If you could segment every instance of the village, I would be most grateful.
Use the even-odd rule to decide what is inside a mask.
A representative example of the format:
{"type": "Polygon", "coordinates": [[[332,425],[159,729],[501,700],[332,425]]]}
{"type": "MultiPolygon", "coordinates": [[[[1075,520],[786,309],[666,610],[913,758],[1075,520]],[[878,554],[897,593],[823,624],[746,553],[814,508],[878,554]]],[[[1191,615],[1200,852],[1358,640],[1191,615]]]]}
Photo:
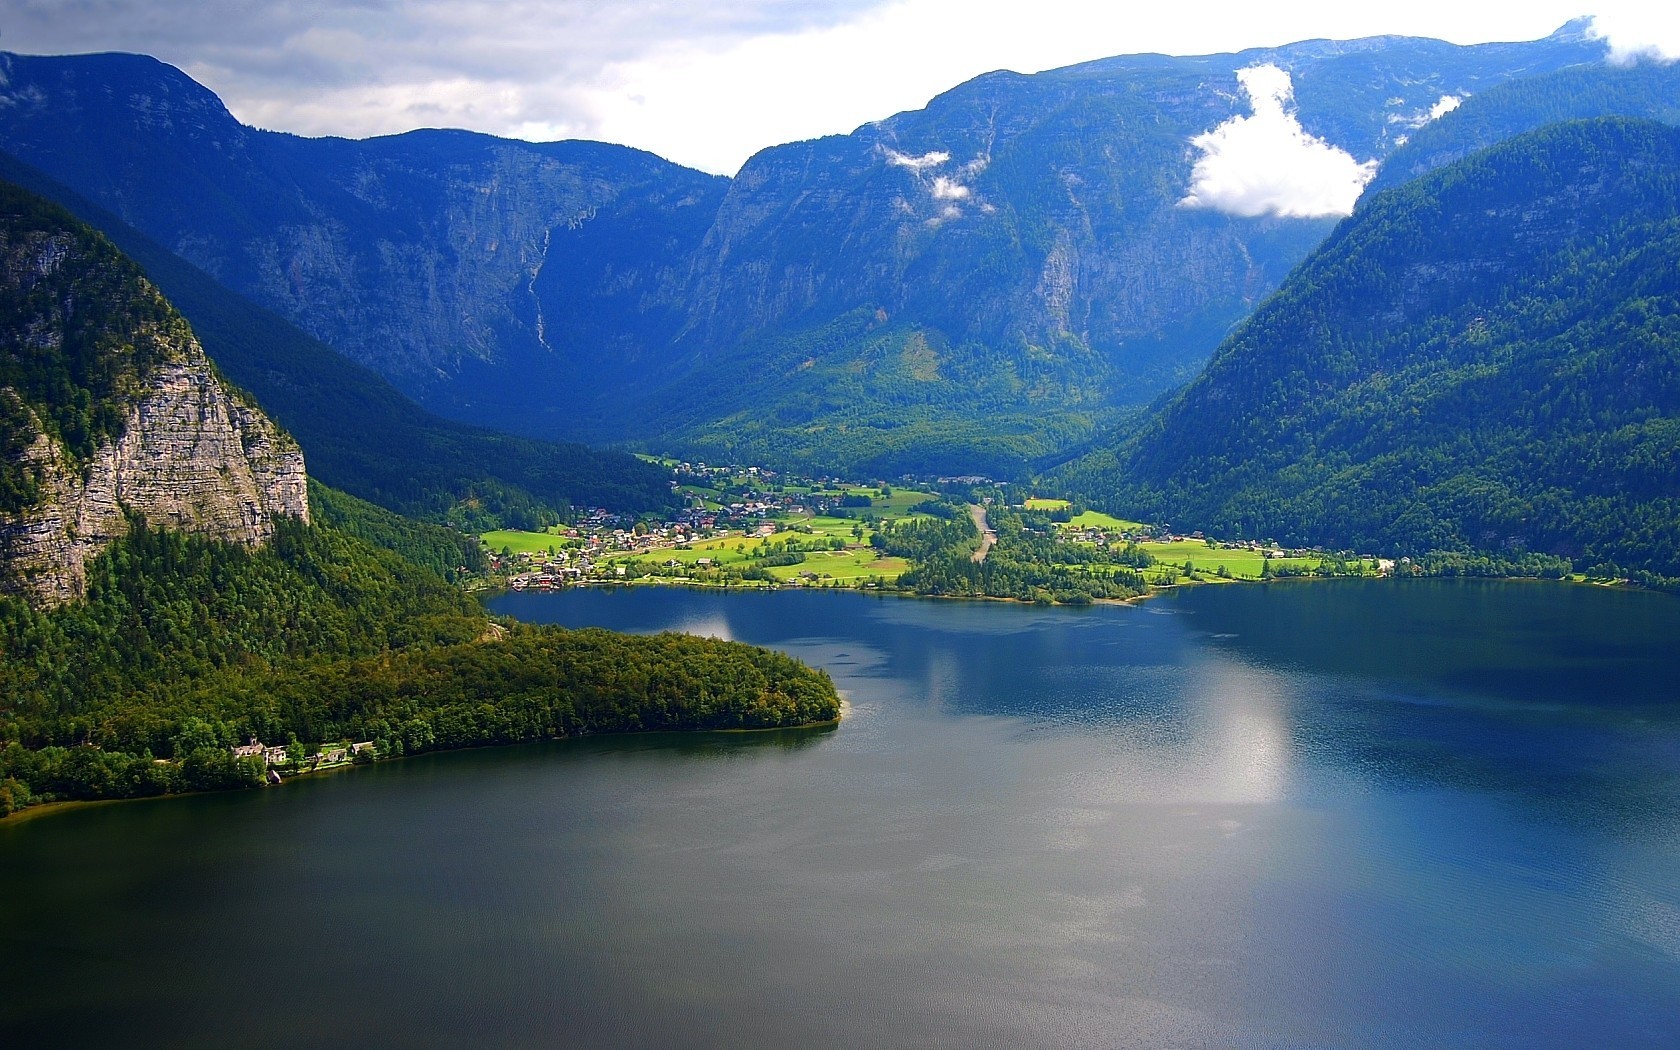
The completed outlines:
{"type": "MultiPolygon", "coordinates": [[[[1006,489],[980,477],[901,478],[895,483],[801,476],[760,467],[666,461],[683,508],[668,521],[625,518],[595,507],[579,514],[574,522],[539,532],[495,532],[483,534],[494,582],[513,590],[553,590],[572,585],[656,582],[734,586],[890,588],[910,564],[899,558],[884,557],[869,541],[887,523],[924,515],[923,506],[942,499],[972,500],[983,509],[1006,501],[1006,489]]],[[[1390,571],[1394,564],[1313,550],[1295,550],[1256,540],[1221,543],[1197,531],[1186,533],[1074,507],[1068,500],[1015,495],[1009,507],[1036,515],[1028,531],[1053,532],[1058,544],[1081,545],[1105,552],[1137,543],[1161,566],[1149,578],[1156,585],[1323,574],[1328,561],[1358,565],[1357,572],[1373,575],[1390,571]]]]}

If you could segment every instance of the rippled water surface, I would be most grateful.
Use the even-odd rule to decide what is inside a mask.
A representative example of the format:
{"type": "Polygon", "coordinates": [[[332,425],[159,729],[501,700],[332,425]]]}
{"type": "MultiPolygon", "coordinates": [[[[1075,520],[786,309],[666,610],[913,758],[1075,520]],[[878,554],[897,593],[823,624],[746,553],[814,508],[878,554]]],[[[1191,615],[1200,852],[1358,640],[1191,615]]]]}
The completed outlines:
{"type": "Polygon", "coordinates": [[[642,631],[676,629],[775,646],[829,670],[851,704],[838,729],[762,734],[621,737],[433,756],[292,783],[273,791],[82,808],[0,827],[0,1045],[267,1045],[302,1037],[388,1045],[1047,1046],[1275,1045],[1660,1046],[1680,1041],[1680,599],[1546,584],[1346,583],[1203,588],[1136,606],[1076,610],[803,593],[751,594],[646,589],[507,595],[494,608],[529,620],[642,631]]]}

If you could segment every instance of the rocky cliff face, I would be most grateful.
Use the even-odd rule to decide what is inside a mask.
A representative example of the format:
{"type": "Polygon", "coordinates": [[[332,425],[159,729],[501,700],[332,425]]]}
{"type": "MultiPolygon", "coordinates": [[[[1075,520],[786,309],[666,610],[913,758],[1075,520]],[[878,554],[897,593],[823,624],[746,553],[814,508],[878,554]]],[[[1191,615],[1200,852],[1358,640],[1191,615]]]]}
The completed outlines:
{"type": "Polygon", "coordinates": [[[126,534],[135,515],[152,524],[253,546],[271,539],[277,514],[309,519],[304,462],[297,444],[244,398],[224,386],[190,332],[157,293],[106,241],[61,214],[53,217],[14,191],[0,199],[0,310],[9,318],[0,340],[0,466],[7,501],[0,509],[0,592],[20,594],[42,605],[60,604],[86,593],[86,567],[107,545],[126,534]]]}

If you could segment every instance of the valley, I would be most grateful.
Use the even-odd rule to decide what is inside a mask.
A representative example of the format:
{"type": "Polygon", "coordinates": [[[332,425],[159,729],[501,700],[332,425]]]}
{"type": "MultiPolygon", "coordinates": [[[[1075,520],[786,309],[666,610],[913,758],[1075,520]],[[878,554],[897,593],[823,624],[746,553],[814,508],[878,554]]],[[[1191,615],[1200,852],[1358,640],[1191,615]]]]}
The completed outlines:
{"type": "Polygon", "coordinates": [[[112,0],[97,15],[37,3],[6,17],[7,48],[51,22],[77,47],[0,53],[0,897],[0,1045],[230,1045],[338,1037],[382,1046],[1671,1046],[1680,976],[1680,663],[1680,62],[1612,16],[1491,34],[1430,11],[1340,10],[1365,36],[1296,32],[1304,8],[1082,9],[1076,49],[1002,69],[966,53],[986,32],[1028,38],[1067,11],[892,4],[538,5],[493,13],[457,3],[222,7],[112,0]],[[759,143],[724,174],[588,134],[668,117],[677,81],[689,139],[749,127],[759,143]],[[764,131],[815,79],[827,94],[900,100],[803,138],[764,131]]]}
{"type": "Polygon", "coordinates": [[[517,590],[552,590],[574,585],[674,585],[733,588],[837,588],[966,597],[1014,597],[1032,601],[1084,603],[1097,596],[1078,585],[1003,593],[1004,583],[980,576],[934,590],[902,579],[934,559],[966,554],[977,566],[999,541],[990,517],[1006,522],[1000,558],[1022,562],[1041,579],[1070,574],[1109,579],[1139,569],[1144,590],[1101,597],[1132,597],[1175,585],[1295,577],[1377,576],[1394,570],[1394,562],[1348,552],[1289,550],[1259,540],[1227,542],[1075,508],[1068,500],[1020,495],[1019,488],[970,480],[904,478],[899,485],[802,476],[761,467],[711,466],[668,461],[675,489],[687,508],[673,520],[637,520],[598,510],[543,532],[493,531],[479,536],[489,558],[486,585],[517,590]],[[950,521],[949,552],[942,547],[918,550],[916,559],[889,553],[903,542],[897,533],[937,526],[950,521]],[[967,515],[974,528],[959,527],[967,515]]]}

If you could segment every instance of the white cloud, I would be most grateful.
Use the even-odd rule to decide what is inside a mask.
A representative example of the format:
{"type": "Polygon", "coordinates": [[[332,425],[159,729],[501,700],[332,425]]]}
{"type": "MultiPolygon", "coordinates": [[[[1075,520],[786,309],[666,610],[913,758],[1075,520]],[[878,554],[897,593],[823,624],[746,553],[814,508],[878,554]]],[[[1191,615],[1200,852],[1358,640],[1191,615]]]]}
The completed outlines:
{"type": "Polygon", "coordinates": [[[971,191],[968,187],[945,176],[938,176],[933,181],[931,192],[934,200],[946,200],[953,201],[966,199],[971,195],[971,191]]]}
{"type": "MultiPolygon", "coordinates": [[[[1453,94],[1445,94],[1424,113],[1388,113],[1388,124],[1398,124],[1403,128],[1422,128],[1431,121],[1435,121],[1463,105],[1463,99],[1453,94]]],[[[1404,106],[1406,99],[1389,99],[1388,106],[1404,106]]],[[[1393,141],[1397,147],[1406,136],[1400,136],[1393,141]]]]}
{"type": "Polygon", "coordinates": [[[917,172],[947,163],[950,159],[950,154],[942,151],[931,151],[920,156],[912,157],[884,147],[882,148],[889,163],[898,166],[905,167],[917,172]]]}
{"type": "Polygon", "coordinates": [[[984,156],[978,157],[961,167],[956,177],[937,175],[929,181],[924,173],[945,165],[951,160],[951,154],[945,151],[933,150],[914,157],[883,146],[877,147],[890,165],[909,169],[919,185],[926,187],[933,200],[947,202],[938,212],[941,219],[960,217],[961,209],[954,202],[970,199],[974,192],[960,180],[974,176],[984,171],[990,159],[984,156]]]}
{"type": "Polygon", "coordinates": [[[1190,140],[1201,153],[1193,168],[1190,188],[1180,206],[1210,209],[1245,217],[1272,215],[1291,217],[1317,217],[1350,214],[1356,200],[1377,169],[1376,161],[1359,162],[1347,152],[1305,132],[1292,109],[1293,85],[1288,72],[1270,64],[1246,68],[1236,74],[1253,107],[1253,115],[1236,117],[1190,140]]]}
{"type": "Polygon", "coordinates": [[[1680,57],[1680,10],[1666,5],[1643,4],[1607,6],[1593,17],[1592,34],[1606,41],[1610,49],[1610,62],[1620,65],[1628,65],[1641,60],[1672,62],[1680,57]]]}

